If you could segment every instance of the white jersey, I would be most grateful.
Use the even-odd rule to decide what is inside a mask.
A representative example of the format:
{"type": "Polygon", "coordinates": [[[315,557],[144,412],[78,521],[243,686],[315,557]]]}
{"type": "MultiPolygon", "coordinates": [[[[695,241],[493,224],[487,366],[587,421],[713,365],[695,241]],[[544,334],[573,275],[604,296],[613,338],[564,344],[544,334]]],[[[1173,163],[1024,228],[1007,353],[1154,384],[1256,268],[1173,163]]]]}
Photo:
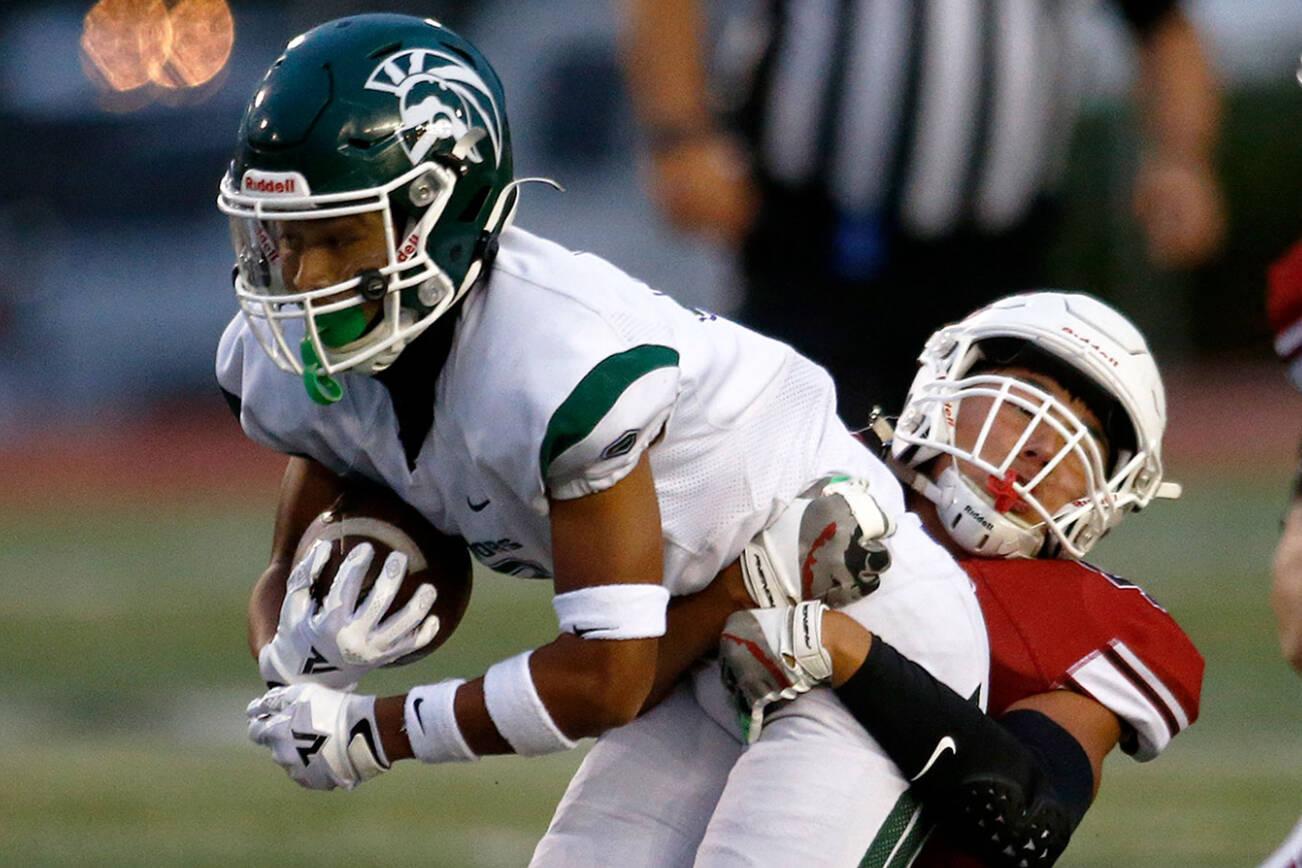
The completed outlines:
{"type": "Polygon", "coordinates": [[[446,362],[435,375],[433,423],[411,467],[399,439],[397,418],[385,385],[356,372],[337,375],[345,390],[341,402],[325,407],[310,400],[299,378],[274,366],[240,315],[225,330],[216,359],[219,383],[240,400],[241,425],[251,438],[277,451],[311,457],[339,475],[359,475],[390,488],[445,533],[461,535],[482,564],[499,571],[544,579],[552,574],[547,498],[571,499],[608,488],[624,477],[648,452],[660,506],[664,544],[664,585],[675,595],[700,590],[809,483],[836,472],[868,479],[884,509],[897,516],[904,510],[901,490],[885,466],[853,439],[835,414],[835,393],[829,374],[788,347],[707,312],[688,310],[592,254],[575,253],[521,230],[504,231],[490,278],[467,293],[446,362]]]}

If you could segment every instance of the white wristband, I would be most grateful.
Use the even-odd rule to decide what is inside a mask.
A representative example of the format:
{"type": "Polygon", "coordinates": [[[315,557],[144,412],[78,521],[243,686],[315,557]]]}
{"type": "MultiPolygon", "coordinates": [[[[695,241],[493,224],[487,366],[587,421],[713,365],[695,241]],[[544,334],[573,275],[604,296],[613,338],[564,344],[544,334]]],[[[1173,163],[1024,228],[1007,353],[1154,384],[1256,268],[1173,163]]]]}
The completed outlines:
{"type": "Polygon", "coordinates": [[[577,743],[565,736],[556,725],[538,694],[529,667],[529,658],[533,652],[529,651],[493,665],[485,672],[483,690],[487,710],[499,732],[518,754],[524,756],[536,756],[573,748],[577,743]]]}
{"type": "Polygon", "coordinates": [[[568,632],[585,639],[637,639],[663,636],[666,629],[666,610],[670,593],[662,585],[644,584],[597,585],[559,594],[552,600],[562,632],[568,632]]]}
{"type": "Polygon", "coordinates": [[[431,685],[418,686],[408,692],[404,705],[404,724],[415,757],[427,763],[472,761],[479,758],[468,745],[461,733],[456,720],[454,706],[457,689],[465,683],[464,679],[450,679],[431,685]]]}

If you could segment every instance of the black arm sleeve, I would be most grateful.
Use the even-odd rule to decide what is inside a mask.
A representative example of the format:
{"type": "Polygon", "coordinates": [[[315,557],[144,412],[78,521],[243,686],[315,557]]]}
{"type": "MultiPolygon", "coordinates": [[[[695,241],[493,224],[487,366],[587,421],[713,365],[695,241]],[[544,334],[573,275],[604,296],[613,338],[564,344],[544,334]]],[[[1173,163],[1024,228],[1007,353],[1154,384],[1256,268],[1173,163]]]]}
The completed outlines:
{"type": "Polygon", "coordinates": [[[1090,802],[1094,780],[1087,755],[1073,737],[1047,717],[1035,711],[1015,711],[996,722],[881,639],[875,636],[868,657],[851,678],[835,690],[841,701],[910,779],[918,796],[954,842],[990,865],[1018,865],[1028,854],[1036,857],[1027,864],[1051,865],[1062,852],[1090,802]]]}

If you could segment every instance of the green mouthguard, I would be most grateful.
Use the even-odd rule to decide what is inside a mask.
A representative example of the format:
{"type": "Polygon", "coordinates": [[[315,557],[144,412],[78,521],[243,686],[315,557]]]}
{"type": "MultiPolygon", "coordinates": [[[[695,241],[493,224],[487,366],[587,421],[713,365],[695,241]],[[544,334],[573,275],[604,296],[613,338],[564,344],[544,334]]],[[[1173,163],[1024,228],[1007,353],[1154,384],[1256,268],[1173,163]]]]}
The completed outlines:
{"type": "MultiPolygon", "coordinates": [[[[359,338],[365,333],[368,323],[367,318],[359,305],[316,317],[317,330],[323,345],[332,348],[343,346],[359,338]]],[[[301,343],[300,352],[303,363],[303,378],[306,391],[312,400],[324,406],[339,402],[343,393],[342,385],[323,371],[323,366],[309,337],[305,337],[301,343]]]]}
{"type": "Polygon", "coordinates": [[[366,330],[368,323],[367,318],[360,306],[354,306],[330,313],[318,315],[315,319],[319,335],[323,344],[331,348],[337,348],[360,338],[366,330]]]}
{"type": "Polygon", "coordinates": [[[300,353],[303,364],[303,379],[305,388],[310,398],[316,403],[327,406],[337,402],[342,398],[343,388],[341,384],[324,372],[322,364],[318,358],[310,338],[305,337],[300,344],[300,353]]]}

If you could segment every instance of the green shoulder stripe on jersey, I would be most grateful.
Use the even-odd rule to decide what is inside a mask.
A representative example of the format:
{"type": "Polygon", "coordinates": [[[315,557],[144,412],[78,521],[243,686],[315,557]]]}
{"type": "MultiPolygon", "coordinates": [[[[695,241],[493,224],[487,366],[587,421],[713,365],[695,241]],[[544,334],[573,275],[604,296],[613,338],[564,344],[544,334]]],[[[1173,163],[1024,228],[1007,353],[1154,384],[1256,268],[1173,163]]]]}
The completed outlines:
{"type": "Polygon", "coordinates": [[[540,473],[545,478],[551,463],[570,447],[583,440],[609,411],[627,388],[642,376],[656,369],[677,366],[679,359],[678,351],[662,345],[641,345],[602,360],[583,378],[555,412],[549,422],[540,448],[540,473]]]}

